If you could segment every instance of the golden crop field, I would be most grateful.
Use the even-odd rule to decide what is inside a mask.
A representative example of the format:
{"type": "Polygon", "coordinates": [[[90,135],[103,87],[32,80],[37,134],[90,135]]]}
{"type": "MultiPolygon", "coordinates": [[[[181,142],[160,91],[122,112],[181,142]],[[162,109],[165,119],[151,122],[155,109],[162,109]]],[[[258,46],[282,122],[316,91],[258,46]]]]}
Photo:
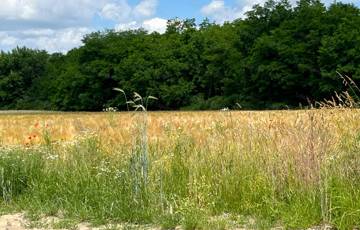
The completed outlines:
{"type": "Polygon", "coordinates": [[[2,191],[24,191],[15,203],[27,209],[48,213],[64,212],[69,218],[78,218],[79,213],[91,221],[106,220],[135,221],[159,224],[165,228],[181,225],[188,229],[235,229],[244,226],[241,221],[234,225],[232,219],[220,220],[221,227],[214,227],[213,219],[228,213],[226,218],[244,216],[260,220],[257,226],[248,227],[252,229],[273,227],[277,225],[300,229],[329,223],[343,230],[360,223],[360,218],[354,214],[360,212],[360,168],[360,109],[316,109],[293,111],[223,111],[201,112],[59,113],[28,114],[10,113],[0,115],[0,139],[1,143],[0,170],[7,167],[10,179],[15,171],[21,179],[26,175],[32,175],[21,180],[11,179],[16,186],[2,191]],[[22,159],[17,168],[13,168],[18,159],[22,159]],[[23,180],[27,182],[24,190],[23,180]],[[54,198],[58,202],[53,206],[54,198]],[[108,212],[109,205],[112,211],[108,212]]]}
{"type": "MultiPolygon", "coordinates": [[[[192,112],[151,112],[146,114],[142,113],[76,113],[30,114],[21,115],[17,114],[0,115],[0,141],[5,146],[35,147],[43,144],[46,138],[55,146],[60,147],[77,144],[77,140],[95,136],[100,144],[102,150],[110,154],[120,149],[127,151],[132,148],[143,134],[139,129],[146,125],[146,144],[162,151],[156,151],[161,157],[172,151],[180,141],[191,143],[192,152],[208,153],[205,157],[217,161],[220,154],[225,159],[229,158],[229,154],[241,156],[259,154],[271,160],[276,159],[284,164],[275,166],[282,168],[286,166],[289,160],[295,160],[299,173],[306,177],[311,177],[311,170],[319,167],[320,161],[326,158],[334,158],[334,153],[338,153],[344,143],[354,139],[360,135],[360,110],[347,109],[329,110],[290,111],[266,111],[256,112],[246,111],[242,112],[232,111],[192,112]]],[[[310,178],[302,178],[306,181],[310,178]]]]}
{"type": "MultiPolygon", "coordinates": [[[[278,111],[263,111],[259,112],[243,111],[185,112],[148,112],[147,117],[147,123],[148,135],[150,142],[162,142],[170,141],[169,136],[183,134],[189,136],[198,144],[206,144],[217,141],[219,137],[226,141],[235,141],[240,144],[252,137],[262,136],[277,145],[281,144],[285,145],[294,142],[301,144],[301,140],[309,134],[309,129],[324,130],[327,138],[331,138],[331,144],[335,145],[345,136],[358,134],[360,130],[360,111],[351,109],[337,110],[278,111]]],[[[45,132],[50,135],[53,142],[68,142],[81,135],[90,134],[98,135],[105,144],[128,144],[132,142],[134,127],[139,121],[139,113],[71,113],[19,114],[15,113],[9,114],[0,114],[0,140],[3,145],[33,145],[41,143],[45,132]]]]}

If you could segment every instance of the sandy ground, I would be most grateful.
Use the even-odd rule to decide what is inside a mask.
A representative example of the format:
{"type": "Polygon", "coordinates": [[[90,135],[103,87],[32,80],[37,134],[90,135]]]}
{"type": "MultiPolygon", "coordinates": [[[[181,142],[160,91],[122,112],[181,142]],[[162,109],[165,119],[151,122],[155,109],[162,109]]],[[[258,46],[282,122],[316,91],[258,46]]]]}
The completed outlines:
{"type": "Polygon", "coordinates": [[[52,228],[53,224],[59,221],[59,219],[50,217],[40,220],[40,222],[34,223],[29,222],[24,216],[24,214],[18,213],[14,214],[4,215],[0,217],[0,230],[71,230],[107,230],[111,229],[111,230],[131,229],[154,230],[160,230],[160,228],[157,228],[141,226],[120,225],[114,226],[92,227],[91,228],[90,224],[84,223],[79,224],[69,229],[58,229],[60,228],[54,229],[52,228]]]}
{"type": "MultiPolygon", "coordinates": [[[[12,214],[0,216],[0,230],[119,230],[125,229],[140,230],[161,230],[161,228],[141,226],[119,225],[114,226],[114,225],[99,227],[91,227],[90,224],[84,223],[79,224],[68,229],[58,229],[60,228],[54,229],[52,228],[53,224],[59,221],[59,218],[51,217],[43,218],[40,222],[35,224],[28,221],[24,216],[24,214],[18,213],[16,214],[12,214]]],[[[322,226],[318,226],[310,228],[306,230],[330,230],[334,229],[327,225],[322,226]]],[[[273,228],[270,230],[282,230],[286,228],[278,227],[277,228],[273,228]]],[[[251,230],[244,228],[237,228],[236,230],[251,230]]],[[[183,230],[179,227],[174,230],[183,230]]]]}
{"type": "MultiPolygon", "coordinates": [[[[35,230],[49,230],[51,229],[46,227],[47,223],[43,223],[44,227],[38,228],[37,227],[33,228],[33,227],[30,223],[30,222],[25,219],[23,214],[17,213],[19,214],[4,215],[0,217],[0,230],[26,230],[30,229],[35,230]]],[[[83,224],[78,226],[78,230],[94,230],[96,229],[92,229],[86,225],[83,224]]]]}
{"type": "Polygon", "coordinates": [[[14,215],[9,215],[1,216],[0,219],[0,229],[5,230],[22,230],[26,228],[23,228],[24,223],[23,220],[22,215],[18,214],[14,215]]]}

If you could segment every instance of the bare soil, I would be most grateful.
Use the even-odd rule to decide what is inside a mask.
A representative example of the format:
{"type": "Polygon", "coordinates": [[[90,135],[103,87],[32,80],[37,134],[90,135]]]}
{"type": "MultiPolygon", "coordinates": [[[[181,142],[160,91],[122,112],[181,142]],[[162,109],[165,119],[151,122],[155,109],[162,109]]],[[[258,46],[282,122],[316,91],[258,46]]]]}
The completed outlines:
{"type": "MultiPolygon", "coordinates": [[[[144,230],[161,230],[161,228],[155,227],[144,226],[128,225],[125,224],[121,225],[110,225],[98,227],[92,227],[89,223],[84,223],[78,224],[69,228],[58,228],[54,229],[53,225],[61,221],[58,217],[46,217],[35,223],[30,221],[25,218],[24,214],[20,213],[15,213],[17,214],[12,214],[0,216],[0,230],[110,230],[108,229],[115,230],[129,229],[144,230]]],[[[333,228],[327,225],[318,226],[311,228],[306,229],[308,230],[332,230],[333,228]]],[[[278,227],[277,228],[273,228],[270,230],[282,230],[286,228],[278,227]]],[[[237,228],[233,230],[251,230],[244,228],[237,228]]],[[[176,230],[183,230],[179,226],[176,230]]]]}
{"type": "Polygon", "coordinates": [[[12,214],[0,216],[0,230],[76,230],[100,230],[117,229],[121,230],[122,229],[131,229],[154,230],[160,230],[160,228],[156,228],[144,226],[117,225],[112,225],[97,227],[91,227],[91,225],[87,223],[82,223],[67,229],[63,228],[58,228],[54,229],[54,224],[59,223],[60,219],[53,217],[47,217],[40,220],[35,223],[30,221],[25,218],[24,214],[20,213],[15,213],[17,214],[12,214]]]}

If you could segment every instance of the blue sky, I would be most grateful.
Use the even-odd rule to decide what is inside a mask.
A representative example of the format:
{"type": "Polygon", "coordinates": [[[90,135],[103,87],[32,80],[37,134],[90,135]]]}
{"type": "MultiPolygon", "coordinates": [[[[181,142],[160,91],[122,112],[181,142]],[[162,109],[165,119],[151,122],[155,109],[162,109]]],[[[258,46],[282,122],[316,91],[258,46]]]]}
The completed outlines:
{"type": "MultiPolygon", "coordinates": [[[[169,19],[176,17],[183,18],[194,18],[198,21],[202,21],[204,17],[201,13],[201,8],[210,2],[207,0],[184,0],[180,1],[164,0],[159,0],[157,9],[156,16],[160,18],[169,19]]],[[[94,24],[97,28],[101,29],[105,27],[109,28],[113,28],[116,26],[116,22],[111,20],[105,20],[99,16],[95,16],[93,20],[94,24]]],[[[133,6],[138,4],[141,0],[129,0],[128,3],[133,6]]],[[[229,3],[233,3],[235,1],[224,1],[229,3]]]]}
{"type": "MultiPolygon", "coordinates": [[[[1,0],[0,17],[0,49],[7,51],[19,46],[24,46],[41,49],[45,49],[51,52],[65,52],[73,48],[81,45],[81,40],[84,35],[93,31],[108,29],[122,30],[143,28],[151,32],[156,31],[161,33],[165,31],[167,19],[178,17],[181,18],[195,18],[199,23],[206,17],[221,24],[225,21],[231,21],[239,17],[243,17],[245,12],[251,9],[254,4],[263,4],[266,0],[1,0]]],[[[350,2],[360,7],[360,0],[343,0],[343,2],[350,2]]],[[[334,0],[323,0],[324,4],[328,4],[334,0]]],[[[294,5],[297,0],[290,0],[294,5]]]]}

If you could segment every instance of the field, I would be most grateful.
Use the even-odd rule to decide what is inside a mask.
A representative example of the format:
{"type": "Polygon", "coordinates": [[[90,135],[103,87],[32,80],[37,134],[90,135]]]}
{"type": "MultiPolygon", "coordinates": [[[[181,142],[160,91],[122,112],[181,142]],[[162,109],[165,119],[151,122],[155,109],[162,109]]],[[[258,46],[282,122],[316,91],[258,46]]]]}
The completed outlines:
{"type": "Polygon", "coordinates": [[[26,211],[26,216],[35,221],[44,216],[55,216],[62,219],[56,226],[67,227],[85,221],[97,225],[112,223],[126,223],[159,226],[167,230],[181,225],[183,229],[268,229],[276,227],[291,229],[304,229],[327,225],[342,229],[354,229],[360,226],[360,111],[353,109],[323,109],[317,110],[249,112],[245,111],[126,113],[56,113],[32,114],[6,113],[0,114],[0,206],[3,213],[26,211]]]}

